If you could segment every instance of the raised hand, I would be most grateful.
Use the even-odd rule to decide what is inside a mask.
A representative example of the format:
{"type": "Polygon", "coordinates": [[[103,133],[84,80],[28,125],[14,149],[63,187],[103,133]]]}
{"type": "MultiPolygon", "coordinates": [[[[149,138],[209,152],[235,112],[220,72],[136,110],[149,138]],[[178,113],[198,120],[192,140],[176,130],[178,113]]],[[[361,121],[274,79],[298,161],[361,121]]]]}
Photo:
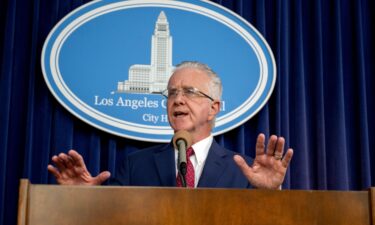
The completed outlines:
{"type": "Polygon", "coordinates": [[[57,156],[56,155],[52,157],[52,161],[53,161],[56,167],[52,165],[48,165],[48,171],[55,176],[58,183],[64,185],[99,185],[105,181],[110,177],[110,171],[105,171],[101,173],[96,177],[92,177],[90,173],[87,169],[82,156],[74,150],[71,150],[67,153],[69,154],[61,153],[57,156]]]}
{"type": "Polygon", "coordinates": [[[293,149],[289,148],[284,156],[283,155],[285,140],[284,138],[273,135],[270,138],[267,146],[267,150],[265,150],[265,138],[264,134],[259,134],[257,139],[256,148],[256,156],[254,160],[253,165],[249,166],[241,156],[237,155],[233,156],[235,161],[249,181],[253,186],[257,188],[276,189],[280,187],[284,180],[287,169],[290,162],[293,154],[293,149]]]}

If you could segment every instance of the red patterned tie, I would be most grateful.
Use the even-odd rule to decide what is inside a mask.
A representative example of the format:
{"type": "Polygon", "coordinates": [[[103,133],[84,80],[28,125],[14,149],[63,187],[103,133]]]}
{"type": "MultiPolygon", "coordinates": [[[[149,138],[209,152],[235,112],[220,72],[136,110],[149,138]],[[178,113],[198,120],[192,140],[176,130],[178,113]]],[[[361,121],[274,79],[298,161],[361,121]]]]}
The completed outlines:
{"type": "MultiPolygon", "coordinates": [[[[192,147],[189,147],[187,150],[187,170],[185,178],[186,180],[187,187],[195,188],[195,175],[194,168],[190,160],[190,155],[191,157],[194,153],[194,151],[192,147]]],[[[182,184],[181,177],[178,175],[176,179],[176,182],[178,187],[182,187],[182,184]]]]}

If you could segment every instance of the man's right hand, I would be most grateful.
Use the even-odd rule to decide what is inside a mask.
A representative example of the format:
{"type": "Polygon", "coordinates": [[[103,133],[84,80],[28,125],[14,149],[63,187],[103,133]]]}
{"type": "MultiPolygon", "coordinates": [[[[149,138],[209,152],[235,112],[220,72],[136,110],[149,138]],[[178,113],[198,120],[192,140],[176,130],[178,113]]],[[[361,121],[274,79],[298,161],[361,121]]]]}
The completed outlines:
{"type": "Polygon", "coordinates": [[[54,162],[55,166],[51,165],[48,165],[48,171],[54,175],[58,183],[64,185],[99,185],[106,181],[110,176],[110,172],[108,171],[101,172],[98,176],[94,177],[93,178],[87,169],[82,156],[74,150],[71,150],[67,153],[69,154],[61,153],[57,156],[56,155],[52,157],[52,161],[54,162]]]}

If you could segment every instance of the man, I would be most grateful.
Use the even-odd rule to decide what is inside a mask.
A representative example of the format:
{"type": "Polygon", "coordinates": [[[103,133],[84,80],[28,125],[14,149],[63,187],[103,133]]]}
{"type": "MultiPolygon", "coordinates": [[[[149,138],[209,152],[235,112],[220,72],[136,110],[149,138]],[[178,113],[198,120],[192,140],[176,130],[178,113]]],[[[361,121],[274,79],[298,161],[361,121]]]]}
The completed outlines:
{"type": "MultiPolygon", "coordinates": [[[[264,134],[260,134],[257,139],[256,150],[256,156],[254,160],[247,157],[243,157],[218,145],[210,134],[214,124],[216,116],[219,112],[222,87],[220,79],[207,65],[196,62],[183,62],[177,66],[169,81],[167,89],[163,94],[168,98],[167,105],[168,121],[175,132],[183,130],[188,132],[192,139],[192,149],[193,155],[188,157],[188,163],[193,174],[192,182],[187,186],[194,187],[210,187],[243,188],[251,187],[273,189],[280,188],[285,176],[287,168],[293,155],[293,150],[289,148],[283,157],[284,138],[271,135],[266,149],[264,134]]],[[[171,143],[167,145],[153,147],[130,154],[121,166],[116,175],[111,181],[111,184],[145,186],[175,186],[179,184],[177,166],[177,152],[171,143]]],[[[72,150],[66,154],[62,153],[57,156],[53,156],[52,160],[56,166],[49,165],[48,170],[56,177],[58,184],[71,184],[98,185],[110,178],[110,173],[105,171],[94,177],[90,174],[85,165],[83,158],[76,151],[72,150]]]]}

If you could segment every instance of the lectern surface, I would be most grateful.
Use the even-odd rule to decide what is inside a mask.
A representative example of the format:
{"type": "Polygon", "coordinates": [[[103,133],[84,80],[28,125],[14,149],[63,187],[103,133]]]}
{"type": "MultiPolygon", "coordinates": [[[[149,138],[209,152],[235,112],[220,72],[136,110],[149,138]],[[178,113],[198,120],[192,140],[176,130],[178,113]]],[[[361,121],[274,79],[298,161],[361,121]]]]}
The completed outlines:
{"type": "Polygon", "coordinates": [[[19,217],[18,225],[84,225],[155,224],[172,225],[187,224],[191,225],[198,224],[218,224],[222,225],[229,224],[255,224],[259,225],[278,224],[282,225],[301,224],[311,225],[324,224],[370,225],[372,218],[370,203],[370,191],[347,192],[339,191],[280,191],[224,189],[196,189],[129,187],[108,187],[98,186],[92,187],[78,186],[32,185],[26,180],[22,180],[20,190],[19,217]]]}

